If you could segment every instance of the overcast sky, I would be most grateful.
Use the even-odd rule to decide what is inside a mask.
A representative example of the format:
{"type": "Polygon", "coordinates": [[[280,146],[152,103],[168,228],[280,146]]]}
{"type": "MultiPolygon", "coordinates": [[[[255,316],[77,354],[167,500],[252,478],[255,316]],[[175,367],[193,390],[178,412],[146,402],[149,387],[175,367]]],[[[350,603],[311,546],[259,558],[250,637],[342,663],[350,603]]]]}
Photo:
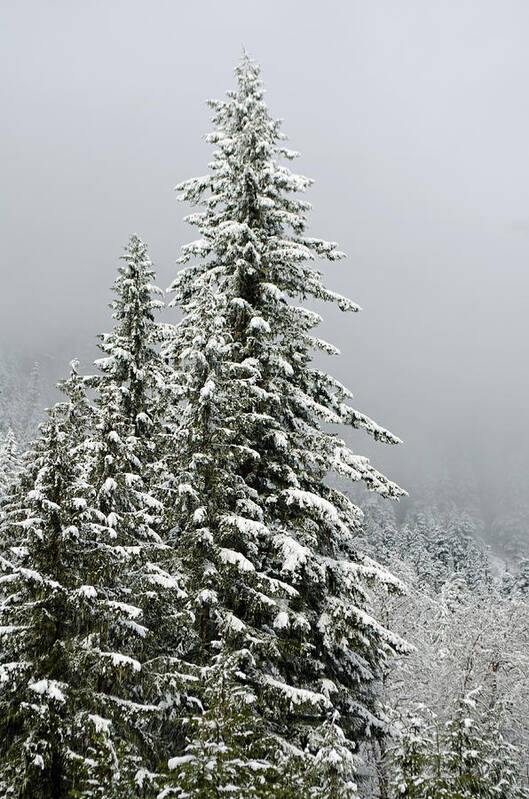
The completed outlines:
{"type": "MultiPolygon", "coordinates": [[[[365,311],[355,317],[329,312],[323,331],[344,353],[332,368],[355,392],[358,407],[405,438],[405,446],[379,455],[378,460],[409,488],[449,450],[454,456],[508,471],[510,451],[527,443],[529,287],[529,110],[527,84],[529,72],[529,4],[524,0],[368,0],[301,0],[166,2],[159,0],[4,0],[2,7],[1,155],[3,162],[0,315],[0,347],[10,352],[52,357],[57,365],[90,348],[95,333],[109,328],[107,304],[119,253],[132,231],[147,241],[163,287],[171,281],[180,245],[196,234],[180,221],[186,209],[176,202],[172,187],[180,180],[206,171],[210,151],[202,136],[210,129],[206,98],[220,96],[233,84],[233,69],[244,45],[261,64],[271,113],[284,119],[291,146],[303,153],[297,169],[313,177],[311,233],[338,241],[349,259],[325,269],[331,286],[358,301],[365,311]]],[[[373,453],[355,436],[354,448],[373,453]]]]}

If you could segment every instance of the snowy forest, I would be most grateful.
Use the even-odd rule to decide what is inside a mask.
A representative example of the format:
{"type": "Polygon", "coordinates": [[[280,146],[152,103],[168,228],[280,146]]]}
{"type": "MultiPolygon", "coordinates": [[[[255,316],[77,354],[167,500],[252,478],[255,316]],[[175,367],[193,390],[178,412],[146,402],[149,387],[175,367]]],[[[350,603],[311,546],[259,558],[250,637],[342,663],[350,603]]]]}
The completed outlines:
{"type": "Polygon", "coordinates": [[[9,799],[354,799],[529,799],[529,499],[523,479],[509,481],[497,502],[487,504],[472,476],[431,474],[422,487],[400,486],[362,454],[364,441],[404,450],[407,443],[357,409],[351,389],[331,374],[343,341],[325,341],[318,330],[328,307],[356,316],[358,304],[328,287],[322,265],[329,261],[338,287],[347,262],[337,243],[312,235],[309,179],[292,170],[296,156],[267,102],[259,65],[244,51],[225,99],[211,101],[210,161],[201,176],[184,180],[176,188],[196,237],[183,245],[170,287],[160,285],[146,242],[132,234],[116,264],[107,332],[96,334],[100,353],[94,364],[81,363],[75,351],[56,389],[44,367],[1,354],[0,371],[0,796],[9,799]]]}

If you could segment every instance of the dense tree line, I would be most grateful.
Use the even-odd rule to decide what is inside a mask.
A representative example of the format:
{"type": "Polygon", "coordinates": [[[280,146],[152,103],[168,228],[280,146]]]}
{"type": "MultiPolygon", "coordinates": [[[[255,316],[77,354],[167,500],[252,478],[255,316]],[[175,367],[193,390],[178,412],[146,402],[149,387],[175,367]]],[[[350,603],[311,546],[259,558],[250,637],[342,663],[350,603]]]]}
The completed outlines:
{"type": "Polygon", "coordinates": [[[384,678],[383,696],[392,722],[392,735],[373,752],[374,795],[384,797],[415,797],[419,799],[442,797],[525,797],[529,795],[529,630],[528,625],[529,595],[523,579],[523,559],[513,573],[500,570],[482,537],[483,521],[456,506],[419,508],[411,506],[399,522],[392,511],[376,502],[368,504],[361,548],[375,556],[406,584],[405,594],[392,597],[378,591],[378,617],[414,647],[406,657],[392,662],[384,678]]]}

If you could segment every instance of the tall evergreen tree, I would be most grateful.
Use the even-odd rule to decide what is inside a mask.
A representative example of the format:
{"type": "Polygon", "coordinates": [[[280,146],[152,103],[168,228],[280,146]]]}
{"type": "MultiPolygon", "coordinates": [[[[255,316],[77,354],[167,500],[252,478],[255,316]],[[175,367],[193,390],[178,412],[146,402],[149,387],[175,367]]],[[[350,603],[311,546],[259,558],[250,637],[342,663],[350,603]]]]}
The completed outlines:
{"type": "MultiPolygon", "coordinates": [[[[365,431],[379,441],[396,444],[399,439],[350,406],[351,392],[311,362],[315,349],[336,355],[337,349],[312,335],[320,315],[296,303],[306,298],[334,302],[344,311],[360,310],[353,302],[327,289],[312,262],[316,257],[336,261],[343,255],[334,244],[305,235],[308,202],[298,197],[312,181],[291,172],[281,161],[297,155],[283,146],[279,123],[269,116],[257,65],[245,54],[237,70],[237,87],[225,101],[213,101],[215,131],[208,138],[215,148],[210,174],[180,184],[181,198],[199,207],[187,220],[199,228],[201,238],[184,247],[181,262],[190,264],[181,270],[170,288],[183,315],[164,354],[173,359],[180,384],[181,422],[173,442],[180,497],[176,510],[180,533],[174,545],[186,560],[190,587],[188,608],[194,619],[185,656],[189,662],[208,665],[218,639],[233,653],[251,652],[242,683],[256,698],[251,711],[267,723],[283,753],[295,750],[316,759],[329,740],[329,719],[333,719],[333,735],[349,750],[384,730],[376,692],[382,661],[401,642],[369,615],[366,582],[376,579],[392,586],[393,578],[374,562],[354,551],[354,538],[362,513],[326,477],[334,472],[392,499],[402,496],[402,490],[347,447],[327,426],[334,423],[365,431]]],[[[336,795],[353,788],[352,757],[347,767],[334,773],[336,795]]],[[[184,750],[184,741],[176,745],[178,757],[184,750]]]]}
{"type": "Polygon", "coordinates": [[[160,503],[151,493],[149,479],[156,471],[157,368],[152,271],[143,243],[132,239],[117,278],[114,311],[117,323],[113,333],[103,338],[102,376],[86,379],[79,376],[74,362],[71,377],[60,386],[68,399],[53,408],[7,514],[7,546],[1,561],[6,586],[1,607],[1,632],[6,641],[2,651],[0,784],[5,796],[45,798],[152,796],[155,779],[152,770],[169,751],[159,754],[169,687],[175,686],[168,666],[178,618],[175,601],[182,593],[173,566],[172,552],[156,529],[163,514],[160,503]],[[96,390],[95,405],[88,403],[86,386],[96,390]]]}
{"type": "MultiPolygon", "coordinates": [[[[164,507],[156,496],[163,473],[159,449],[162,445],[165,366],[157,351],[163,327],[154,320],[154,313],[163,306],[146,245],[134,235],[126,248],[114,287],[115,299],[111,306],[116,323],[111,333],[99,337],[105,357],[96,361],[102,373],[87,380],[87,384],[96,390],[94,424],[84,446],[91,495],[87,500],[87,518],[93,540],[105,540],[105,550],[98,554],[94,569],[114,612],[101,621],[94,647],[100,656],[99,663],[92,664],[107,692],[116,692],[114,680],[104,665],[110,651],[116,664],[130,665],[138,674],[128,686],[123,680],[117,692],[121,709],[118,713],[126,741],[134,740],[148,763],[157,765],[163,751],[163,728],[174,687],[170,666],[171,655],[181,634],[177,600],[183,594],[178,578],[179,572],[173,551],[164,540],[164,507]]],[[[107,704],[107,715],[112,717],[112,707],[107,704]]]]}
{"type": "MultiPolygon", "coordinates": [[[[105,377],[95,382],[101,387],[107,382],[114,389],[121,416],[129,427],[129,431],[146,446],[152,437],[148,434],[162,411],[160,404],[165,388],[164,364],[158,353],[158,345],[163,337],[164,326],[155,320],[155,314],[163,308],[162,291],[155,284],[155,272],[149,257],[146,244],[133,234],[126,247],[113,288],[115,298],[111,305],[115,325],[111,333],[100,336],[100,347],[106,355],[96,362],[105,377]]],[[[155,442],[150,442],[149,449],[155,450],[155,442]]],[[[145,460],[153,460],[147,456],[145,460]]]]}
{"type": "Polygon", "coordinates": [[[0,784],[3,796],[38,797],[66,797],[87,763],[102,766],[79,752],[80,730],[91,725],[88,715],[78,716],[83,703],[80,699],[87,687],[86,673],[75,660],[74,644],[86,629],[84,601],[93,596],[94,589],[84,584],[81,576],[80,535],[86,488],[83,469],[77,450],[84,431],[72,406],[68,402],[55,405],[33,448],[33,460],[20,483],[17,502],[14,498],[8,519],[12,546],[8,546],[1,559],[4,589],[0,611],[2,620],[1,703],[2,745],[0,756],[0,784]]]}

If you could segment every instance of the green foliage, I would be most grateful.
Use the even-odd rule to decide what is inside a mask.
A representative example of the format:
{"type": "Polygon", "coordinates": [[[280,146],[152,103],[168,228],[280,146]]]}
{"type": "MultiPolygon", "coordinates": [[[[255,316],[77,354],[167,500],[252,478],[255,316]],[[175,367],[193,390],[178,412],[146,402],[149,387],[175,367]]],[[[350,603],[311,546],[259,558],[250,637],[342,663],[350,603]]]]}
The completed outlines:
{"type": "Polygon", "coordinates": [[[1,630],[4,641],[0,663],[0,784],[6,796],[70,798],[75,796],[94,797],[153,796],[157,790],[154,770],[164,756],[161,733],[165,716],[159,699],[169,681],[165,660],[173,642],[177,623],[176,600],[181,593],[172,553],[156,529],[162,519],[162,504],[150,493],[157,441],[152,431],[158,411],[155,381],[158,363],[153,346],[156,329],[151,317],[156,304],[150,298],[152,272],[143,243],[132,238],[116,283],[115,331],[103,339],[106,355],[101,378],[80,378],[75,362],[69,379],[60,386],[67,399],[53,407],[7,505],[3,528],[1,630]],[[95,405],[88,400],[87,389],[95,390],[95,405]]]}
{"type": "Polygon", "coordinates": [[[274,743],[266,732],[255,710],[256,697],[248,686],[241,684],[242,673],[239,658],[222,653],[212,658],[212,665],[201,669],[198,674],[197,695],[194,699],[196,713],[183,719],[185,738],[182,754],[169,759],[169,767],[172,773],[168,787],[162,796],[174,796],[180,799],[207,799],[235,793],[242,799],[270,799],[277,794],[278,772],[270,758],[274,751],[274,743]]]}
{"type": "Polygon", "coordinates": [[[505,799],[527,799],[529,792],[521,783],[517,765],[513,757],[514,748],[506,742],[494,720],[494,713],[478,706],[479,691],[473,691],[450,703],[448,719],[444,723],[424,706],[418,706],[415,712],[401,718],[397,728],[397,742],[393,749],[392,762],[393,796],[409,799],[505,799]]]}
{"type": "MultiPolygon", "coordinates": [[[[199,228],[200,238],[183,248],[183,265],[171,287],[181,317],[163,350],[174,365],[178,418],[174,420],[174,445],[169,460],[175,480],[174,524],[178,531],[172,542],[188,576],[186,609],[192,622],[185,643],[184,658],[195,666],[212,667],[211,642],[220,639],[231,655],[249,652],[247,680],[256,696],[255,716],[278,741],[291,744],[318,769],[324,790],[352,792],[351,755],[355,742],[384,734],[375,692],[383,661],[403,643],[369,615],[368,583],[395,584],[390,574],[356,552],[353,539],[362,515],[346,495],[325,479],[333,471],[390,499],[405,493],[326,428],[337,423],[364,431],[383,442],[398,443],[398,439],[350,406],[351,393],[334,378],[313,366],[314,350],[337,352],[312,334],[320,316],[299,304],[308,297],[336,303],[343,311],[358,311],[356,304],[328,290],[311,262],[318,258],[336,261],[344,256],[334,243],[306,236],[308,203],[300,197],[312,181],[291,171],[285,163],[297,155],[285,148],[279,122],[269,116],[257,65],[245,54],[236,71],[237,84],[224,101],[211,101],[215,129],[208,138],[215,148],[210,174],[180,184],[181,198],[198,207],[188,221],[199,228]]],[[[311,765],[304,775],[305,792],[314,772],[311,765]]]]}

